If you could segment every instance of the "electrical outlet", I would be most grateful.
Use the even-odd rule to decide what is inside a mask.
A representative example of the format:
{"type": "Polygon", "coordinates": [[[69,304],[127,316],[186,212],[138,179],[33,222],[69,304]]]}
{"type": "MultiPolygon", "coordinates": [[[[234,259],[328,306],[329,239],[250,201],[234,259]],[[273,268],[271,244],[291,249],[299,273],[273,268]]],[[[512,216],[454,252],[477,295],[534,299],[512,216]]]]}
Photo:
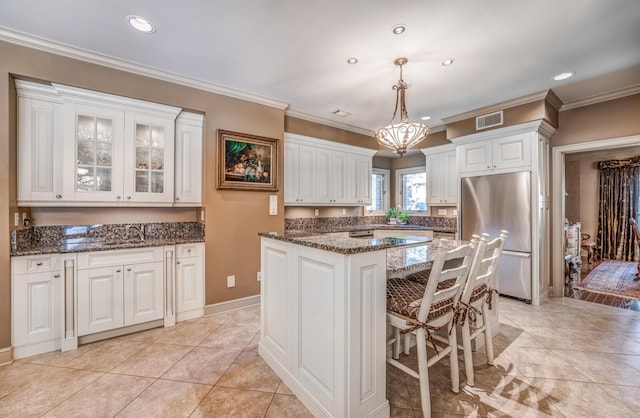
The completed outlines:
{"type": "Polygon", "coordinates": [[[314,214],[315,216],[319,216],[319,209],[314,209],[314,214]]]}
{"type": "Polygon", "coordinates": [[[453,215],[456,216],[457,216],[458,213],[457,209],[453,209],[453,215]]]}
{"type": "Polygon", "coordinates": [[[259,270],[257,273],[257,281],[261,281],[261,273],[259,270]]]}
{"type": "Polygon", "coordinates": [[[227,276],[227,286],[228,288],[235,287],[235,275],[230,275],[232,276],[227,276]]]}
{"type": "Polygon", "coordinates": [[[202,222],[203,221],[204,223],[205,219],[205,213],[204,209],[201,210],[201,214],[200,218],[202,222]]]}
{"type": "Polygon", "coordinates": [[[342,215],[346,215],[346,210],[344,207],[342,210],[342,215]]]}
{"type": "Polygon", "coordinates": [[[20,224],[20,216],[19,212],[15,212],[14,215],[14,226],[19,226],[20,224]]]}
{"type": "Polygon", "coordinates": [[[438,215],[445,215],[447,214],[447,210],[445,209],[438,209],[438,215]]]}

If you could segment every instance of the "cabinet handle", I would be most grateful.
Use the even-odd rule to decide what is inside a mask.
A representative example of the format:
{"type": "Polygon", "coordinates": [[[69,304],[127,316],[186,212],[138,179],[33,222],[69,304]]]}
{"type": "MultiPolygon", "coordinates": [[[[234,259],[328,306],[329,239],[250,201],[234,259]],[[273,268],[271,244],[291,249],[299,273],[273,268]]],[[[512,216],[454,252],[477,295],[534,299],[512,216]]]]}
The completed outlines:
{"type": "Polygon", "coordinates": [[[180,197],[176,197],[175,200],[178,201],[180,200],[180,197]]]}
{"type": "Polygon", "coordinates": [[[488,169],[492,167],[488,166],[487,166],[488,169]]]}
{"type": "Polygon", "coordinates": [[[180,264],[182,262],[178,261],[177,260],[176,264],[180,264]]]}
{"type": "Polygon", "coordinates": [[[36,266],[42,266],[43,262],[38,262],[37,261],[36,266]]]}
{"type": "Polygon", "coordinates": [[[127,200],[130,200],[131,198],[131,196],[127,196],[127,200]]]}
{"type": "Polygon", "coordinates": [[[131,271],[132,269],[131,268],[127,268],[127,271],[131,271]]]}
{"type": "Polygon", "coordinates": [[[56,199],[61,199],[62,197],[62,195],[58,194],[55,195],[56,199]]]}
{"type": "Polygon", "coordinates": [[[119,273],[121,272],[121,269],[116,269],[116,272],[119,273]]]}
{"type": "Polygon", "coordinates": [[[118,200],[122,199],[121,198],[121,196],[117,195],[116,198],[118,200]]]}
{"type": "Polygon", "coordinates": [[[52,277],[57,278],[61,277],[60,276],[60,274],[56,274],[52,277]]]}
{"type": "Polygon", "coordinates": [[[496,168],[496,165],[494,165],[493,168],[496,168]]]}

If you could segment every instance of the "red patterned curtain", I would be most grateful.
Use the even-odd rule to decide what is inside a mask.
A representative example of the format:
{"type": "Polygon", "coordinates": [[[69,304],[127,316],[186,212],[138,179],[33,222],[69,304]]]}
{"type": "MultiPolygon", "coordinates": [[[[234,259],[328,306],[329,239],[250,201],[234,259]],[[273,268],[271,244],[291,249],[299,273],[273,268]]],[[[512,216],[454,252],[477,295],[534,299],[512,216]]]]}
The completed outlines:
{"type": "Polygon", "coordinates": [[[600,191],[599,206],[599,218],[596,245],[600,258],[627,261],[633,261],[635,244],[629,220],[638,217],[638,205],[640,181],[640,156],[625,160],[617,160],[598,162],[600,191]]]}

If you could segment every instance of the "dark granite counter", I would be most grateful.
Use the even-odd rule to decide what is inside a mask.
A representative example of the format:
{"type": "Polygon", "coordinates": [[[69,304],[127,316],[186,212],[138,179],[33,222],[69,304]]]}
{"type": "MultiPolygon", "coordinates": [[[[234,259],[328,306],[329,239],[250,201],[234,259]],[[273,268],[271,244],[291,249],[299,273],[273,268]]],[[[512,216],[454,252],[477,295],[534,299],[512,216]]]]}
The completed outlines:
{"type": "Polygon", "coordinates": [[[93,225],[55,226],[33,227],[16,231],[12,231],[11,256],[16,256],[113,250],[173,245],[200,242],[204,242],[204,225],[193,222],[178,222],[172,223],[93,225]],[[143,231],[141,236],[135,230],[143,231]]]}
{"type": "Polygon", "coordinates": [[[444,240],[435,238],[425,245],[406,247],[389,248],[387,251],[387,277],[396,277],[403,276],[405,273],[422,270],[429,269],[434,259],[436,251],[439,245],[444,241],[451,250],[467,242],[456,240],[444,240]]]}
{"type": "Polygon", "coordinates": [[[312,234],[311,232],[299,231],[288,231],[284,233],[258,233],[259,236],[288,242],[304,246],[337,253],[346,254],[354,254],[405,246],[420,245],[431,241],[431,238],[410,235],[397,238],[388,237],[386,238],[353,238],[333,235],[331,234],[312,234]]]}

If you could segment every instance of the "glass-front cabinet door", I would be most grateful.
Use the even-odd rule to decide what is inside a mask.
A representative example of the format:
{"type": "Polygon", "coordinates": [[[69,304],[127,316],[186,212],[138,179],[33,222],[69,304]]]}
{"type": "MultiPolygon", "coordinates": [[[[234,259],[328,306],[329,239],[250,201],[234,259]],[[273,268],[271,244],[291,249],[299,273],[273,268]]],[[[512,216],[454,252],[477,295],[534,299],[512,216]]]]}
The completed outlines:
{"type": "Polygon", "coordinates": [[[170,120],[142,115],[134,115],[126,120],[127,130],[132,130],[134,140],[131,147],[125,146],[126,159],[125,164],[125,199],[129,202],[173,202],[174,133],[174,121],[170,120]]]}
{"type": "Polygon", "coordinates": [[[72,182],[67,182],[67,185],[72,184],[75,200],[91,202],[97,201],[112,202],[122,201],[122,151],[124,136],[124,114],[119,111],[76,105],[75,110],[72,114],[74,118],[73,123],[72,138],[74,142],[74,177],[72,182]]]}

